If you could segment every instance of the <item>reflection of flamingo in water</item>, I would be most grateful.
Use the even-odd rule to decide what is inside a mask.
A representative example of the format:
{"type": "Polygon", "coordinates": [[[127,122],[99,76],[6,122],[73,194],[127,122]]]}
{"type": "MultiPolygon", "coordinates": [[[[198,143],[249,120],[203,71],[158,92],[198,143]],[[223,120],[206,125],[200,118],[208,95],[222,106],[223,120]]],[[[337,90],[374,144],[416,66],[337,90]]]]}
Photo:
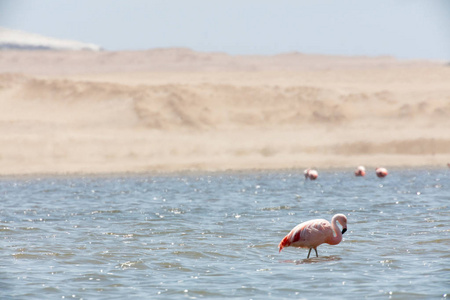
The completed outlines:
{"type": "Polygon", "coordinates": [[[388,174],[387,170],[384,168],[379,168],[381,167],[377,168],[376,169],[376,175],[380,178],[386,177],[388,174]]]}
{"type": "Polygon", "coordinates": [[[363,166],[359,166],[355,171],[355,176],[365,176],[365,167],[363,166]]]}
{"type": "Polygon", "coordinates": [[[320,244],[327,243],[331,245],[336,245],[340,243],[342,239],[342,235],[347,231],[347,219],[345,215],[341,214],[337,214],[332,217],[331,223],[324,219],[316,219],[304,222],[294,227],[282,240],[279,244],[279,253],[285,247],[292,247],[309,248],[308,257],[309,259],[312,248],[316,253],[316,257],[318,257],[317,248],[320,244]],[[337,225],[338,221],[342,227],[342,233],[337,225]]]}
{"type": "Polygon", "coordinates": [[[313,180],[317,179],[318,175],[318,174],[317,170],[311,169],[306,169],[304,172],[305,179],[308,179],[313,180]]]}

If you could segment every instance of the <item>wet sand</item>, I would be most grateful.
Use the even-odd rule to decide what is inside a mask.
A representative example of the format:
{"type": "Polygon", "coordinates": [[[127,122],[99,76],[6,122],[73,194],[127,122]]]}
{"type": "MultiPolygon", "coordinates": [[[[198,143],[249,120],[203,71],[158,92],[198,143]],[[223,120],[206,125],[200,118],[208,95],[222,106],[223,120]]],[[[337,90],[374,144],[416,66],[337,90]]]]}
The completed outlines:
{"type": "Polygon", "coordinates": [[[165,172],[194,170],[207,171],[302,168],[355,168],[359,165],[392,167],[446,167],[450,159],[450,67],[444,63],[424,61],[401,61],[388,57],[336,57],[293,53],[274,56],[232,56],[221,53],[199,53],[186,49],[158,49],[146,51],[123,52],[0,51],[0,175],[141,172],[165,172]]]}

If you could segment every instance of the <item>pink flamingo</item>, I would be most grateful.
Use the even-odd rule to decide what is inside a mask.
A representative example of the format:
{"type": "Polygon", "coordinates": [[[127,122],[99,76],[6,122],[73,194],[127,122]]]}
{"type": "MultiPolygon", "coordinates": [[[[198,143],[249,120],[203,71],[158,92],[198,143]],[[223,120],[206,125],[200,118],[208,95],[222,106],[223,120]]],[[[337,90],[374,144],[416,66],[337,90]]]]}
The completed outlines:
{"type": "Polygon", "coordinates": [[[365,176],[365,168],[364,166],[360,166],[356,169],[355,174],[355,176],[365,176]]]}
{"type": "Polygon", "coordinates": [[[381,167],[377,168],[376,169],[376,175],[380,178],[382,178],[388,175],[388,171],[384,168],[379,168],[381,167]]]}
{"type": "Polygon", "coordinates": [[[309,177],[309,175],[310,169],[305,169],[304,172],[305,179],[308,179],[309,177]]]}
{"type": "Polygon", "coordinates": [[[311,169],[306,169],[304,172],[305,179],[308,179],[313,180],[317,179],[318,175],[318,174],[317,170],[311,169]]]}
{"type": "Polygon", "coordinates": [[[293,246],[291,247],[309,248],[308,257],[309,259],[312,248],[316,253],[316,257],[318,257],[317,247],[323,243],[327,243],[331,245],[336,245],[340,243],[342,239],[342,235],[347,231],[347,219],[345,215],[341,214],[337,214],[332,217],[331,223],[324,219],[316,219],[304,222],[296,226],[283,238],[279,244],[279,253],[285,247],[293,246]],[[338,226],[337,221],[342,225],[342,233],[338,226]]]}

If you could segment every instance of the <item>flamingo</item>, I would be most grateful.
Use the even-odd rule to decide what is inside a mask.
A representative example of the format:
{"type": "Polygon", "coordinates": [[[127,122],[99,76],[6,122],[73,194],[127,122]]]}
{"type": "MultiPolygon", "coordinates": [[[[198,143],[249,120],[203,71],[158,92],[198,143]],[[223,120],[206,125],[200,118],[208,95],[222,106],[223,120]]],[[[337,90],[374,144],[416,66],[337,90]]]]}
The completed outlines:
{"type": "Polygon", "coordinates": [[[305,179],[308,179],[309,177],[309,173],[310,169],[305,169],[304,172],[305,179]]]}
{"type": "Polygon", "coordinates": [[[359,166],[355,171],[355,176],[365,176],[365,167],[363,166],[359,166]]]}
{"type": "Polygon", "coordinates": [[[377,168],[376,169],[376,175],[380,178],[382,178],[388,175],[388,171],[384,168],[379,168],[381,167],[377,168]]]}
{"type": "Polygon", "coordinates": [[[311,169],[306,169],[304,172],[305,179],[308,179],[313,180],[317,179],[318,175],[318,174],[317,170],[311,169]]]}
{"type": "Polygon", "coordinates": [[[318,257],[317,247],[323,243],[327,243],[331,245],[336,245],[340,243],[342,239],[342,235],[347,231],[347,219],[345,215],[341,214],[337,214],[332,217],[331,223],[324,219],[316,219],[304,222],[294,227],[281,241],[278,246],[279,248],[279,253],[285,247],[293,246],[291,247],[309,248],[308,257],[309,259],[312,248],[316,253],[316,257],[318,257]],[[336,223],[339,222],[342,227],[342,232],[336,223]]]}

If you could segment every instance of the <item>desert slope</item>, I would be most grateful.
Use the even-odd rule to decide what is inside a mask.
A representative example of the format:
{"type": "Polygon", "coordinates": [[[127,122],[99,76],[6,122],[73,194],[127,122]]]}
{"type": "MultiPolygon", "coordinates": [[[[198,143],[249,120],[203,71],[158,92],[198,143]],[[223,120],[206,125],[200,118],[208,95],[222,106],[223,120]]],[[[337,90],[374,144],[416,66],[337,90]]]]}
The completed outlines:
{"type": "Polygon", "coordinates": [[[101,47],[97,45],[79,42],[78,41],[57,39],[36,34],[0,27],[0,50],[10,50],[14,49],[29,50],[66,50],[77,51],[81,50],[86,51],[100,51],[101,47]]]}
{"type": "Polygon", "coordinates": [[[352,168],[362,163],[370,168],[381,164],[387,167],[408,166],[445,166],[450,158],[450,68],[444,64],[418,61],[398,61],[389,57],[373,58],[329,57],[294,53],[276,56],[231,56],[220,53],[199,53],[186,49],[160,49],[138,52],[60,52],[0,51],[0,174],[146,172],[151,171],[268,169],[318,167],[352,168]]]}

